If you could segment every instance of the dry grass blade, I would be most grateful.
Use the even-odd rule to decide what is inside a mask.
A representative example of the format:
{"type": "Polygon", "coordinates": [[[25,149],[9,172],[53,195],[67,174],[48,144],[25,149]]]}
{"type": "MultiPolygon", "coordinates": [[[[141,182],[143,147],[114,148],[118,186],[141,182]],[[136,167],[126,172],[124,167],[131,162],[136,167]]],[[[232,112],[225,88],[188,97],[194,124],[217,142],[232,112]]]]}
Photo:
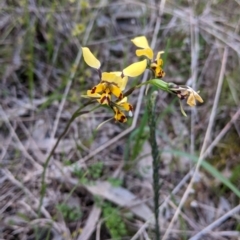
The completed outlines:
{"type": "MultiPolygon", "coordinates": [[[[229,211],[218,219],[216,220],[211,224],[205,228],[203,229],[195,235],[194,236],[189,239],[191,240],[195,240],[202,239],[203,235],[206,234],[212,230],[216,227],[223,223],[225,221],[230,217],[240,212],[240,205],[236,207],[229,211]]],[[[239,237],[239,234],[238,235],[239,237]]]]}
{"type": "Polygon", "coordinates": [[[101,209],[96,206],[93,206],[93,209],[92,209],[86,222],[86,224],[77,240],[88,240],[91,236],[95,229],[101,213],[101,209]]]}

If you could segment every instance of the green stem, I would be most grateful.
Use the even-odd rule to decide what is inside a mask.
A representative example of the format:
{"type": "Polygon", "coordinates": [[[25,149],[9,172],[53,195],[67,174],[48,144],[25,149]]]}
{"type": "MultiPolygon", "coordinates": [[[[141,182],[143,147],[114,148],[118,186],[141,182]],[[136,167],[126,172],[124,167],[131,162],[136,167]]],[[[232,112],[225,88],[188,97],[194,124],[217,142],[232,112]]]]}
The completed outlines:
{"type": "Polygon", "coordinates": [[[151,95],[148,102],[148,123],[150,130],[150,135],[149,139],[152,150],[153,166],[153,181],[154,201],[154,205],[155,225],[155,230],[156,240],[160,240],[160,228],[158,219],[159,215],[159,195],[160,185],[159,181],[160,175],[159,176],[160,161],[158,148],[156,138],[156,124],[155,109],[155,105],[157,93],[156,91],[151,94],[151,95]]]}
{"type": "Polygon", "coordinates": [[[45,195],[46,189],[45,179],[46,175],[47,168],[50,162],[50,160],[54,153],[61,139],[64,137],[68,130],[72,122],[79,116],[89,112],[89,111],[80,111],[88,105],[89,105],[96,102],[92,100],[91,100],[80,107],[75,111],[70,119],[67,124],[63,132],[62,133],[59,137],[54,146],[50,152],[44,164],[43,169],[44,167],[43,172],[41,178],[41,190],[40,195],[41,195],[38,208],[38,217],[40,217],[41,209],[43,203],[43,199],[45,195]]]}

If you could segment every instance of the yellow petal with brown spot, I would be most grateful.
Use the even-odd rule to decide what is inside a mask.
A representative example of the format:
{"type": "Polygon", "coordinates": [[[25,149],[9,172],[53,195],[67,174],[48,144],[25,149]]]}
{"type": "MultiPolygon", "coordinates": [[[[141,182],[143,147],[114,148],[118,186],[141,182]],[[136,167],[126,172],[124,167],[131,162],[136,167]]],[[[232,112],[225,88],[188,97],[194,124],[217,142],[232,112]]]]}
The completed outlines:
{"type": "Polygon", "coordinates": [[[123,94],[119,87],[115,85],[111,84],[109,85],[110,91],[110,92],[118,98],[121,99],[123,98],[123,94]]]}

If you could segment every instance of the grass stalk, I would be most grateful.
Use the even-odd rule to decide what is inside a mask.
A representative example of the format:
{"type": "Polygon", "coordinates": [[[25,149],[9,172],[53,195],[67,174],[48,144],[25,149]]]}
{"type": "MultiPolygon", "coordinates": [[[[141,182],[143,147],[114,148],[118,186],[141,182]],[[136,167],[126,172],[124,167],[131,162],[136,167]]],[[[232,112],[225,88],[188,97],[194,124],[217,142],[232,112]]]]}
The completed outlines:
{"type": "Polygon", "coordinates": [[[159,192],[160,188],[159,177],[160,179],[159,173],[160,163],[159,152],[156,139],[156,125],[155,106],[155,105],[157,94],[155,90],[150,96],[150,97],[148,101],[148,123],[150,130],[150,134],[149,139],[152,150],[151,155],[152,153],[153,163],[153,183],[154,201],[154,205],[155,225],[155,230],[156,240],[160,240],[160,228],[158,219],[159,215],[159,192]]]}

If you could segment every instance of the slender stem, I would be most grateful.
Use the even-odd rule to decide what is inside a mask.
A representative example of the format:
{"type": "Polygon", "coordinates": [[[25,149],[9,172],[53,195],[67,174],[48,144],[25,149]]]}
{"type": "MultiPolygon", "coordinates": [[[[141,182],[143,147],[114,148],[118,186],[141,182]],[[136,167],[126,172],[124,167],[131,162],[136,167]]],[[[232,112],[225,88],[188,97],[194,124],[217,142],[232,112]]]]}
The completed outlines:
{"type": "Polygon", "coordinates": [[[49,154],[44,164],[43,172],[41,176],[41,190],[40,195],[41,195],[38,208],[38,217],[40,217],[41,209],[43,201],[44,195],[45,197],[46,187],[45,180],[47,168],[50,162],[50,160],[54,153],[60,141],[64,136],[67,132],[72,122],[79,116],[89,112],[90,111],[82,111],[82,112],[80,111],[88,105],[95,103],[95,101],[91,100],[89,100],[89,101],[75,111],[70,119],[67,124],[64,130],[60,136],[59,137],[49,154]]]}
{"type": "Polygon", "coordinates": [[[159,195],[160,185],[159,180],[160,176],[159,173],[160,163],[159,152],[156,139],[156,124],[155,109],[155,105],[157,93],[156,91],[151,94],[151,95],[148,102],[148,123],[150,130],[150,135],[149,139],[151,146],[152,150],[153,166],[153,181],[154,201],[154,205],[155,225],[155,230],[156,240],[160,240],[160,228],[158,219],[159,215],[159,195]]]}

